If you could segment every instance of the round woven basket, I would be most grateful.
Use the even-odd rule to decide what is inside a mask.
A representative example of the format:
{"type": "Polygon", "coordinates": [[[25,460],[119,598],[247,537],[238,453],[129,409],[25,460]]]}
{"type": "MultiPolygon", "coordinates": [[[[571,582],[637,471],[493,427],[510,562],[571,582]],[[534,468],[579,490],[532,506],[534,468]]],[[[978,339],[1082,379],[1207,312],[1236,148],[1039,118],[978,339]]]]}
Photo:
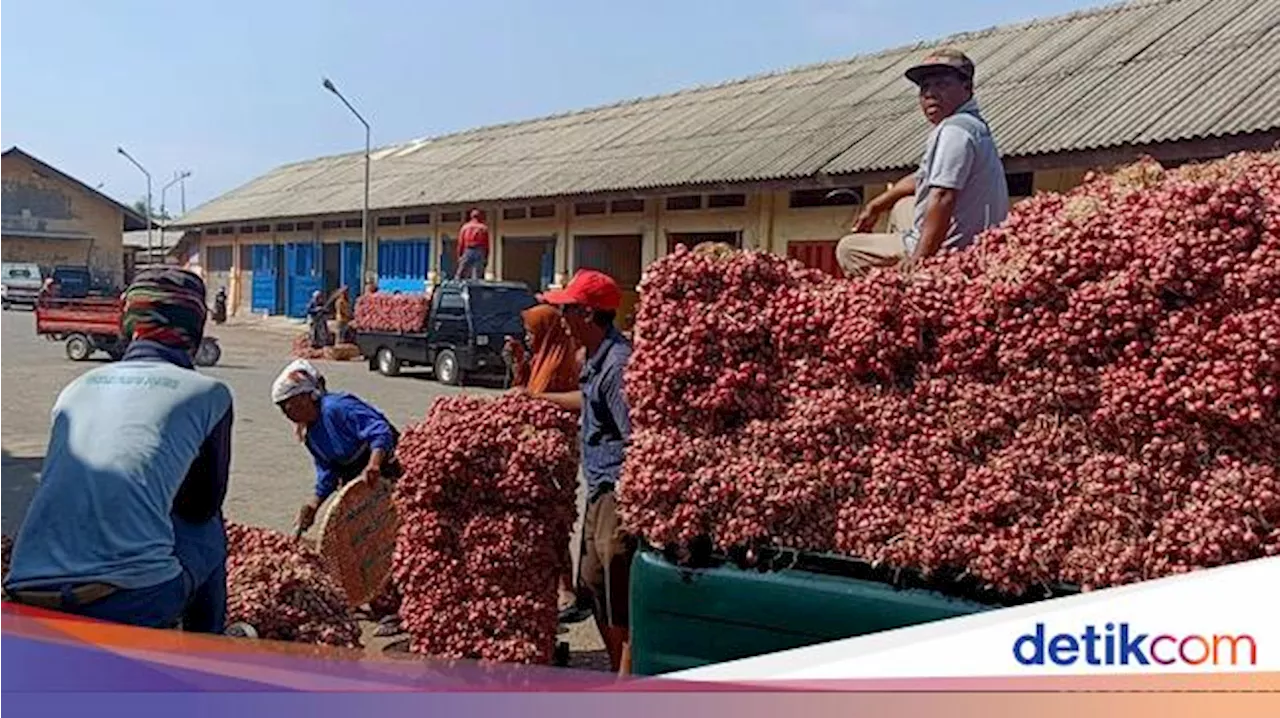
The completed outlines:
{"type": "Polygon", "coordinates": [[[318,549],[325,561],[331,574],[345,589],[349,605],[354,607],[365,604],[380,594],[389,578],[398,522],[391,498],[392,484],[385,480],[374,482],[359,480],[346,484],[333,499],[320,524],[318,549]]]}

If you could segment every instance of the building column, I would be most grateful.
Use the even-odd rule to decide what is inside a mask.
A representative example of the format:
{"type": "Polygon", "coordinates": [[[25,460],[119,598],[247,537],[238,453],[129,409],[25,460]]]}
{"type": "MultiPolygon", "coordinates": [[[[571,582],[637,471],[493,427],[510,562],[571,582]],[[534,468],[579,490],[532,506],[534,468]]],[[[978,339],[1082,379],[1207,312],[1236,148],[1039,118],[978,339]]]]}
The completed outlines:
{"type": "Polygon", "coordinates": [[[429,253],[426,279],[427,291],[438,284],[440,279],[440,255],[443,245],[443,239],[439,217],[439,212],[433,212],[433,221],[431,235],[429,239],[429,253]]]}
{"type": "Polygon", "coordinates": [[[503,265],[502,259],[501,226],[501,208],[496,206],[492,208],[484,210],[492,217],[490,237],[490,250],[485,274],[486,279],[494,280],[502,277],[503,265]]]}
{"type": "Polygon", "coordinates": [[[553,283],[553,288],[561,288],[567,283],[569,276],[569,270],[572,254],[571,216],[572,208],[572,202],[557,203],[557,211],[561,218],[560,230],[557,234],[555,249],[555,271],[553,283]]]}
{"type": "Polygon", "coordinates": [[[233,255],[231,275],[228,290],[229,296],[229,304],[227,312],[230,317],[238,313],[242,281],[242,270],[240,238],[238,234],[233,237],[231,248],[233,255]]]}
{"type": "Polygon", "coordinates": [[[645,230],[641,247],[641,262],[642,274],[646,267],[658,259],[662,254],[661,246],[662,242],[659,221],[659,209],[660,199],[646,200],[654,205],[651,211],[646,211],[645,230]]]}
{"type": "Polygon", "coordinates": [[[755,248],[770,253],[778,253],[774,239],[774,217],[776,197],[776,192],[769,190],[760,193],[758,219],[756,231],[755,248]]]}

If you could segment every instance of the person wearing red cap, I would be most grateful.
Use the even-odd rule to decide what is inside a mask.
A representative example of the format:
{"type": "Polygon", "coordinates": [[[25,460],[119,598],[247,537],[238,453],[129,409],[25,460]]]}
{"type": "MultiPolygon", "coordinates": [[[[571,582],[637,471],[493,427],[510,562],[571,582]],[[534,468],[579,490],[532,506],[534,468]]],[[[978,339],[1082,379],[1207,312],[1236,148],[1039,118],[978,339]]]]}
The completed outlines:
{"type": "Polygon", "coordinates": [[[490,249],[489,229],[485,223],[483,212],[478,209],[470,209],[468,220],[461,228],[458,239],[458,265],[454,279],[483,279],[490,249]]]}
{"type": "Polygon", "coordinates": [[[974,64],[964,53],[952,48],[938,48],[905,72],[906,78],[918,86],[921,111],[933,126],[917,172],[896,182],[889,190],[867,203],[856,221],[853,233],[839,240],[836,252],[838,262],[847,275],[858,276],[877,266],[891,266],[901,262],[911,264],[945,250],[964,250],[982,230],[1004,221],[1010,205],[1003,164],[989,128],[973,96],[974,64]],[[913,225],[902,235],[870,233],[878,218],[901,201],[914,195],[913,225]]]}
{"type": "Polygon", "coordinates": [[[586,480],[587,498],[579,565],[579,581],[593,599],[595,617],[615,671],[622,666],[629,639],[628,622],[629,566],[636,547],[635,540],[622,532],[613,491],[620,480],[625,449],[631,438],[630,414],[623,390],[623,375],[631,353],[631,343],[615,328],[616,312],[621,302],[621,292],[614,278],[594,270],[580,270],[563,289],[550,291],[540,297],[546,303],[559,306],[572,334],[585,348],[586,360],[581,371],[580,391],[537,395],[572,411],[581,411],[581,463],[586,480]]]}

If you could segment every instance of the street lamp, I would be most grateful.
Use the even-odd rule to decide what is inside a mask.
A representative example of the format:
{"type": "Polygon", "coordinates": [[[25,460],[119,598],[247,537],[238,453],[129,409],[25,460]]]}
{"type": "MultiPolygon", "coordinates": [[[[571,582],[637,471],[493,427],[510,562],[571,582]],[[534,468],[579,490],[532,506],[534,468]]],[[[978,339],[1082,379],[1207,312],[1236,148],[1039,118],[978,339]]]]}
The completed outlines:
{"type": "Polygon", "coordinates": [[[367,279],[373,260],[373,252],[370,239],[371,235],[369,217],[370,172],[371,131],[370,125],[345,97],[341,93],[330,79],[323,77],[322,86],[339,98],[365,128],[364,183],[362,217],[362,241],[364,261],[367,279]]]}
{"type": "Polygon", "coordinates": [[[151,215],[152,185],[152,181],[150,173],[134,158],[122,147],[118,146],[116,151],[127,159],[145,175],[147,183],[146,214],[147,243],[149,256],[153,254],[152,241],[152,219],[151,215]]]}
{"type": "MultiPolygon", "coordinates": [[[[184,171],[180,173],[175,173],[175,177],[161,188],[160,220],[161,224],[161,239],[160,243],[162,252],[164,251],[165,232],[167,228],[166,201],[166,193],[168,189],[174,185],[182,182],[191,175],[191,171],[184,171]]],[[[154,255],[150,259],[154,261],[154,255]]]]}

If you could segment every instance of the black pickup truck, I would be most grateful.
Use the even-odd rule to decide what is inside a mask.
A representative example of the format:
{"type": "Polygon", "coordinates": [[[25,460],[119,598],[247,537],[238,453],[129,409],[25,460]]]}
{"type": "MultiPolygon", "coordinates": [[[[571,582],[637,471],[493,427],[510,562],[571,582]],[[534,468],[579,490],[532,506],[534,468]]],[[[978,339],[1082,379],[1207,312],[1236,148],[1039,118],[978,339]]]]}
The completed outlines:
{"type": "Polygon", "coordinates": [[[461,385],[468,375],[504,376],[507,367],[502,355],[505,336],[523,337],[524,330],[520,312],[538,303],[535,296],[524,283],[466,280],[444,282],[434,291],[423,332],[356,331],[356,343],[363,356],[368,358],[370,371],[376,370],[387,376],[396,376],[404,366],[424,366],[432,369],[436,380],[449,385],[461,385]]]}

